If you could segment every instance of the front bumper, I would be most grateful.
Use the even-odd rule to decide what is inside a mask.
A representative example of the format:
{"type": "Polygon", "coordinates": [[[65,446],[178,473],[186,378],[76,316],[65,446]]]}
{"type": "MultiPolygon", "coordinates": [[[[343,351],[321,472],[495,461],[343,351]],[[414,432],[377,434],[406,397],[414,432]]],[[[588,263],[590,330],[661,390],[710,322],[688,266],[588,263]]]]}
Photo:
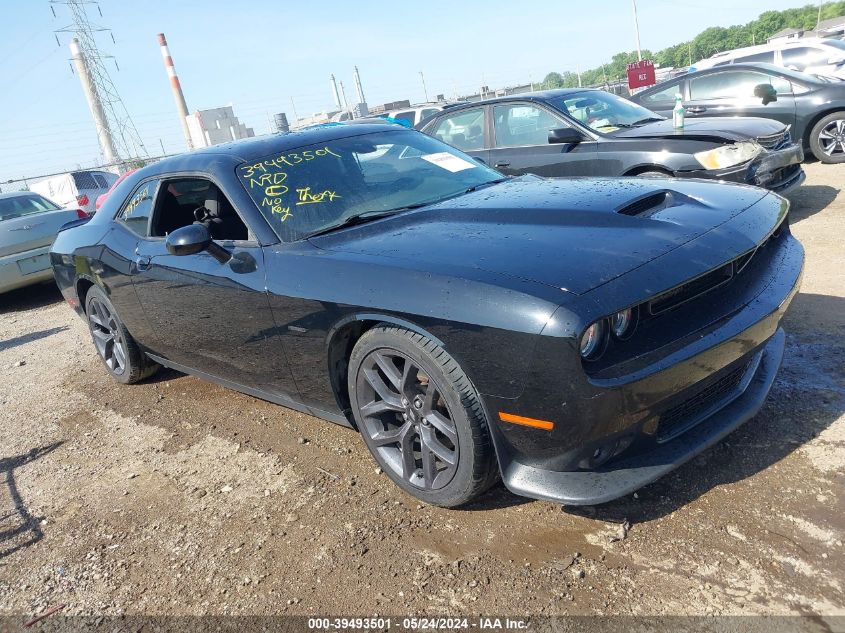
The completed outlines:
{"type": "Polygon", "coordinates": [[[572,505],[592,505],[608,502],[637,490],[680,466],[719,441],[755,415],[763,405],[782,361],[785,344],[785,333],[779,328],[775,334],[752,358],[752,366],[734,393],[725,398],[729,402],[674,440],[659,445],[652,451],[615,462],[609,467],[591,471],[555,472],[527,466],[513,460],[502,474],[508,490],[520,495],[572,505]]]}
{"type": "Polygon", "coordinates": [[[47,281],[53,278],[53,272],[50,265],[49,252],[49,245],[21,253],[17,253],[0,258],[0,293],[9,291],[30,285],[47,281]]]}
{"type": "Polygon", "coordinates": [[[783,148],[775,150],[764,150],[759,156],[745,164],[721,170],[698,170],[676,174],[677,176],[713,179],[752,185],[763,187],[780,194],[788,193],[801,185],[807,179],[801,164],[805,158],[802,147],[796,143],[783,148]]]}

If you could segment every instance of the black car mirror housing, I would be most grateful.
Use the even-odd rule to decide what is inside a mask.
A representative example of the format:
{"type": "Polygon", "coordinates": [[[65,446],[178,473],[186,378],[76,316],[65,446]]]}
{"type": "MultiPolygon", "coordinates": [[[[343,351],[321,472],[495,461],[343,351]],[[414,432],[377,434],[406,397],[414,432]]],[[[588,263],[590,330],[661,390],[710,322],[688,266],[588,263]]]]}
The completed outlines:
{"type": "Polygon", "coordinates": [[[196,223],[178,228],[167,235],[165,239],[165,245],[168,252],[173,255],[178,256],[194,255],[206,251],[221,263],[227,263],[232,257],[230,252],[214,242],[208,229],[204,224],[196,223]]]}
{"type": "Polygon", "coordinates": [[[551,129],[548,134],[548,144],[569,144],[580,143],[584,138],[583,134],[579,131],[570,127],[551,129]]]}
{"type": "Polygon", "coordinates": [[[755,97],[761,98],[763,105],[766,105],[771,102],[777,101],[777,92],[771,84],[759,84],[754,87],[753,92],[755,97]]]}

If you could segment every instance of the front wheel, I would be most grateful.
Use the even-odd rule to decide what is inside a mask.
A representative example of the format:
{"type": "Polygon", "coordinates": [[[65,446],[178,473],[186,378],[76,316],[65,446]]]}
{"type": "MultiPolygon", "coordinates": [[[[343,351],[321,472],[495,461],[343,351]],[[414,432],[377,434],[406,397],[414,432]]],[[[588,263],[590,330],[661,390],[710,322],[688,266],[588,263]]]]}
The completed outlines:
{"type": "Polygon", "coordinates": [[[115,379],[124,384],[135,383],[155,373],[160,366],[152,361],[143,353],[120,320],[115,309],[105,292],[93,285],[87,293],[85,304],[86,317],[95,348],[108,373],[115,379]]]}
{"type": "Polygon", "coordinates": [[[820,162],[832,164],[845,162],[845,111],[831,113],[817,122],[811,131],[809,141],[811,152],[820,162]]]}
{"type": "Polygon", "coordinates": [[[400,487],[413,496],[429,504],[445,507],[455,507],[469,502],[496,481],[498,470],[485,414],[476,391],[456,362],[440,347],[424,336],[399,327],[378,326],[364,334],[355,346],[350,359],[348,386],[352,408],[358,428],[372,455],[388,476],[400,487]]]}

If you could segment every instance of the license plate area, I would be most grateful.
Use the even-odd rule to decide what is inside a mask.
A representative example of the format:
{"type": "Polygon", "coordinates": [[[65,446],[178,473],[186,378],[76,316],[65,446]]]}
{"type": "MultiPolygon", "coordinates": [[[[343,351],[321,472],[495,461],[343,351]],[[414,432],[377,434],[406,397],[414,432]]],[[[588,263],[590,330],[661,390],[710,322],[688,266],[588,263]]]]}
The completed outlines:
{"type": "Polygon", "coordinates": [[[43,271],[50,267],[50,263],[49,254],[44,253],[39,255],[22,259],[17,261],[17,265],[22,275],[27,275],[43,271]]]}

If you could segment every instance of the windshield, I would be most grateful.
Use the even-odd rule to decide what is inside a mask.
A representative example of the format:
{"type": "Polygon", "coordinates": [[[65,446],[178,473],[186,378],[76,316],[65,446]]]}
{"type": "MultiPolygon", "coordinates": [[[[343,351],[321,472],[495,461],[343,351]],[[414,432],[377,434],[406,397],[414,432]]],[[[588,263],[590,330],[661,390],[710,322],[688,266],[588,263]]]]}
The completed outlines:
{"type": "Polygon", "coordinates": [[[824,39],[824,45],[829,46],[845,51],[845,41],[830,39],[824,39]]]}
{"type": "Polygon", "coordinates": [[[283,240],[293,241],[340,224],[352,216],[383,213],[437,201],[463,193],[468,189],[501,179],[501,175],[457,150],[435,139],[411,130],[398,129],[333,140],[327,143],[302,147],[236,167],[238,177],[260,210],[283,240]]]}
{"type": "Polygon", "coordinates": [[[552,100],[553,104],[559,109],[568,113],[571,117],[594,130],[601,133],[610,133],[622,128],[627,128],[664,118],[654,112],[611,93],[598,90],[593,90],[572,94],[552,100]]]}
{"type": "Polygon", "coordinates": [[[60,208],[48,200],[36,194],[26,194],[24,195],[18,195],[6,198],[0,198],[0,221],[56,210],[60,208]]]}

